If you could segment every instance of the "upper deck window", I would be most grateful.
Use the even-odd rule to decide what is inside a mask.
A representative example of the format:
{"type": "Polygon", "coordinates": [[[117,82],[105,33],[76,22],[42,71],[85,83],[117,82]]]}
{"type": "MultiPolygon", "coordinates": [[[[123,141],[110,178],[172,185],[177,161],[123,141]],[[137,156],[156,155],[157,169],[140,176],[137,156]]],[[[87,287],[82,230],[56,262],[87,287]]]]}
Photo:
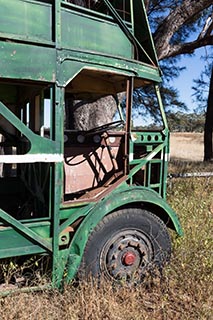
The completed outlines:
{"type": "MultiPolygon", "coordinates": [[[[111,15],[111,13],[109,9],[103,0],[67,0],[67,2],[84,7],[106,15],[111,15]]],[[[123,20],[127,22],[131,22],[131,15],[130,4],[131,0],[111,0],[108,2],[110,2],[121,18],[123,20]]]]}

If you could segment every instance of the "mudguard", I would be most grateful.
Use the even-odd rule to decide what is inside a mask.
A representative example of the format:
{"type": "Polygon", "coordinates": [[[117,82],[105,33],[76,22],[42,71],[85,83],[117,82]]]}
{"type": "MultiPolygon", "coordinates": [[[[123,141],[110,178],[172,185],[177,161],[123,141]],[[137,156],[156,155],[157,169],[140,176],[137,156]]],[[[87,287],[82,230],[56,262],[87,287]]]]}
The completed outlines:
{"type": "Polygon", "coordinates": [[[109,214],[117,209],[126,205],[131,206],[131,204],[140,203],[145,203],[154,205],[162,209],[168,216],[170,218],[174,228],[179,236],[183,236],[183,232],[178,218],[176,214],[166,201],[162,198],[153,190],[142,187],[135,186],[129,187],[126,186],[121,189],[116,190],[108,196],[97,203],[88,214],[85,218],[80,225],[73,238],[71,243],[68,261],[68,268],[67,281],[73,278],[80,264],[86,244],[90,234],[97,224],[101,221],[103,217],[109,214]]]}

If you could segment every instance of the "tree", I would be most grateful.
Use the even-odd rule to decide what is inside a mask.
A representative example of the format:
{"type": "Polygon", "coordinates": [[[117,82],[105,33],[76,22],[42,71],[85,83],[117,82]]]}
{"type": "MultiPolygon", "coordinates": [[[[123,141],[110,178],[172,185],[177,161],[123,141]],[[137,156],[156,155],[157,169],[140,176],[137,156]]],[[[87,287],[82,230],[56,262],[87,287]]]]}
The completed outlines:
{"type": "Polygon", "coordinates": [[[205,126],[204,137],[204,161],[212,161],[213,159],[213,147],[212,142],[213,122],[213,67],[212,67],[210,84],[209,91],[207,107],[206,116],[205,126]]]}
{"type": "Polygon", "coordinates": [[[212,5],[212,0],[185,0],[181,1],[175,1],[172,5],[170,1],[152,1],[155,2],[161,2],[161,7],[164,3],[166,8],[171,11],[166,17],[162,19],[153,35],[156,49],[159,61],[170,57],[174,57],[181,54],[189,54],[193,53],[195,49],[208,45],[213,45],[213,37],[212,33],[213,27],[213,23],[212,18],[207,9],[212,5]],[[200,24],[204,24],[202,28],[195,39],[195,40],[187,42],[186,40],[193,30],[195,34],[200,24]]]}
{"type": "MultiPolygon", "coordinates": [[[[146,7],[148,12],[151,17],[152,24],[156,27],[153,36],[159,61],[169,58],[178,56],[182,54],[192,54],[195,49],[213,44],[213,14],[210,10],[212,5],[212,0],[192,0],[174,1],[176,2],[171,4],[171,1],[146,1],[146,7]],[[192,41],[187,41],[188,35],[193,32],[196,38],[192,41]],[[166,13],[170,10],[169,14],[166,13]]],[[[204,160],[207,161],[213,159],[212,137],[213,125],[213,76],[211,76],[205,123],[204,146],[204,160]]]]}
{"type": "Polygon", "coordinates": [[[198,103],[197,111],[202,112],[206,111],[206,119],[204,127],[204,161],[211,161],[213,157],[212,156],[213,149],[212,144],[213,119],[213,106],[212,108],[213,102],[213,65],[212,58],[213,60],[213,55],[212,55],[206,51],[206,56],[203,58],[205,62],[205,67],[200,76],[199,79],[194,80],[195,86],[193,85],[194,95],[198,103]],[[209,78],[210,80],[210,86],[209,83],[209,78]],[[207,109],[206,106],[206,101],[207,103],[207,109]]]}
{"type": "Polygon", "coordinates": [[[167,116],[168,123],[171,131],[184,132],[203,132],[205,118],[203,113],[188,113],[186,114],[182,112],[179,111],[175,113],[169,113],[167,116]]]}

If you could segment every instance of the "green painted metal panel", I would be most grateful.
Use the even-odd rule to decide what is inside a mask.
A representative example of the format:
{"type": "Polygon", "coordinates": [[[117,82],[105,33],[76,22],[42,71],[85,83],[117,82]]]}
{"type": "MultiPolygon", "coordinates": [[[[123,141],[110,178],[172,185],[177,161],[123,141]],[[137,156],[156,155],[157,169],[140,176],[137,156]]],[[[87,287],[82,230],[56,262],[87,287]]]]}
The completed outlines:
{"type": "MultiPolygon", "coordinates": [[[[145,78],[158,82],[162,81],[161,80],[158,68],[131,60],[132,56],[132,46],[129,40],[116,23],[99,19],[95,17],[79,13],[68,9],[63,8],[56,14],[62,18],[58,27],[61,31],[62,43],[59,44],[60,50],[56,49],[54,44],[50,45],[50,36],[38,36],[39,45],[33,44],[0,41],[0,77],[5,78],[9,78],[55,82],[57,72],[57,80],[60,85],[64,85],[78,73],[83,68],[90,67],[106,70],[123,73],[129,76],[133,76],[145,78]],[[42,41],[46,41],[46,46],[41,46],[42,41]],[[58,52],[56,59],[56,51],[58,52]]],[[[12,28],[16,31],[16,29],[11,21],[15,10],[11,5],[2,0],[0,0],[4,5],[2,6],[6,12],[7,6],[9,14],[7,27],[3,22],[7,15],[0,24],[2,35],[11,39],[12,28]]],[[[17,13],[20,5],[26,3],[27,8],[31,5],[36,8],[44,8],[50,10],[49,5],[45,2],[36,1],[11,0],[14,8],[18,4],[17,13]]],[[[18,32],[23,36],[25,28],[28,34],[25,39],[29,41],[34,41],[33,36],[28,30],[31,27],[19,27],[19,22],[17,29],[24,28],[16,32],[12,38],[16,39],[20,41],[24,39],[19,37],[18,32]]],[[[35,14],[36,19],[31,19],[31,16],[27,16],[24,20],[29,21],[33,20],[39,25],[43,25],[43,19],[37,23],[36,11],[35,14]]],[[[42,13],[48,21],[51,20],[50,14],[42,13]]],[[[45,25],[45,29],[49,30],[51,26],[45,25]]],[[[32,27],[33,30],[36,34],[36,28],[32,27]]]]}
{"type": "Polygon", "coordinates": [[[101,20],[92,16],[84,15],[77,12],[69,11],[71,10],[62,9],[62,47],[72,47],[72,49],[80,49],[80,50],[97,52],[114,56],[119,56],[131,59],[132,57],[132,46],[127,38],[117,24],[107,21],[101,20]]]}
{"type": "Polygon", "coordinates": [[[98,54],[90,53],[85,53],[77,51],[62,50],[58,50],[57,58],[59,62],[56,69],[56,50],[53,48],[42,47],[33,45],[5,42],[1,41],[0,44],[0,77],[5,78],[21,79],[50,82],[56,82],[56,71],[58,83],[64,86],[68,82],[84,68],[93,68],[113,72],[118,72],[127,76],[135,76],[149,79],[157,82],[161,81],[159,70],[154,67],[149,67],[142,64],[138,64],[132,60],[130,61],[113,57],[99,56],[98,54]]]}
{"type": "Polygon", "coordinates": [[[5,78],[9,78],[33,80],[53,82],[55,81],[55,75],[56,53],[53,48],[44,47],[33,45],[18,43],[8,42],[4,41],[0,41],[0,77],[5,78]]]}
{"type": "Polygon", "coordinates": [[[76,51],[62,50],[58,52],[58,60],[60,64],[58,67],[57,82],[64,86],[70,81],[83,69],[94,69],[107,72],[114,73],[118,73],[123,75],[127,77],[131,77],[133,76],[137,77],[137,82],[139,82],[139,78],[153,80],[151,81],[161,82],[160,74],[158,68],[154,67],[150,67],[141,63],[137,63],[133,60],[127,60],[109,56],[104,56],[92,53],[87,53],[76,51]]]}
{"type": "Polygon", "coordinates": [[[0,32],[1,36],[7,35],[18,38],[25,39],[28,41],[32,40],[47,41],[52,41],[52,4],[47,2],[24,0],[11,0],[7,1],[3,0],[0,0],[1,15],[0,24],[0,32]]]}
{"type": "MultiPolygon", "coordinates": [[[[23,235],[27,239],[31,241],[31,243],[38,244],[42,247],[50,251],[52,251],[52,245],[50,241],[47,241],[42,237],[32,230],[33,224],[28,226],[22,223],[18,220],[14,218],[6,212],[4,210],[0,209],[0,221],[3,221],[6,226],[8,225],[13,227],[16,234],[17,231],[20,235],[23,235]],[[31,228],[28,227],[30,226],[31,228]]],[[[4,230],[4,225],[3,228],[4,230]]]]}
{"type": "MultiPolygon", "coordinates": [[[[18,244],[19,244],[18,247],[15,247],[11,245],[11,247],[10,248],[9,244],[5,247],[7,248],[0,249],[0,259],[5,258],[15,257],[20,256],[28,255],[45,253],[46,252],[44,249],[37,245],[33,245],[31,244],[27,245],[26,240],[27,239],[23,239],[24,241],[23,245],[20,241],[20,239],[19,237],[18,244]]],[[[18,239],[13,237],[12,240],[14,241],[18,241],[16,240],[18,239]]],[[[12,235],[14,236],[14,232],[12,235]]]]}
{"type": "MultiPolygon", "coordinates": [[[[11,227],[6,226],[2,224],[0,226],[0,258],[5,258],[15,256],[20,256],[24,255],[29,254],[43,253],[49,251],[43,247],[45,246],[40,245],[31,239],[25,234],[11,227]]],[[[51,241],[50,236],[50,222],[42,222],[36,223],[30,222],[32,223],[23,223],[23,228],[28,228],[29,233],[33,233],[42,239],[46,242],[51,241]]],[[[19,225],[21,223],[17,221],[19,225]]]]}

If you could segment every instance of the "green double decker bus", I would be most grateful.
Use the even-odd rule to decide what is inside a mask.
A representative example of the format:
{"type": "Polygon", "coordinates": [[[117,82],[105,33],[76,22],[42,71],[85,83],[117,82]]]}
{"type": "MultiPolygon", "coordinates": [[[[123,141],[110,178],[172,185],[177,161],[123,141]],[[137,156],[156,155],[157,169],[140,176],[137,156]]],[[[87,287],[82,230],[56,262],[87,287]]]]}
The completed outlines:
{"type": "Polygon", "coordinates": [[[142,279],[145,273],[153,267],[162,268],[169,259],[171,252],[171,244],[168,228],[176,230],[177,234],[182,235],[182,230],[176,214],[166,201],[166,185],[169,150],[169,132],[159,89],[161,75],[146,14],[143,0],[108,1],[20,0],[0,0],[0,197],[0,262],[7,258],[16,259],[37,255],[48,256],[51,262],[52,286],[59,287],[63,281],[68,282],[78,275],[102,276],[115,280],[123,279],[130,280],[136,276],[142,279]],[[162,125],[156,130],[134,129],[132,118],[133,96],[135,89],[146,90],[149,88],[153,93],[153,103],[162,119],[162,125]],[[89,107],[90,113],[87,127],[75,126],[75,114],[79,107],[84,108],[81,114],[84,122],[89,107]],[[102,114],[102,122],[94,124],[92,120],[98,112],[102,114]],[[125,94],[125,102],[121,109],[118,97],[120,93],[125,94]],[[109,121],[108,115],[115,107],[117,116],[109,121]],[[102,101],[100,112],[98,101],[102,101]],[[107,103],[103,102],[110,97],[107,103]]]}

